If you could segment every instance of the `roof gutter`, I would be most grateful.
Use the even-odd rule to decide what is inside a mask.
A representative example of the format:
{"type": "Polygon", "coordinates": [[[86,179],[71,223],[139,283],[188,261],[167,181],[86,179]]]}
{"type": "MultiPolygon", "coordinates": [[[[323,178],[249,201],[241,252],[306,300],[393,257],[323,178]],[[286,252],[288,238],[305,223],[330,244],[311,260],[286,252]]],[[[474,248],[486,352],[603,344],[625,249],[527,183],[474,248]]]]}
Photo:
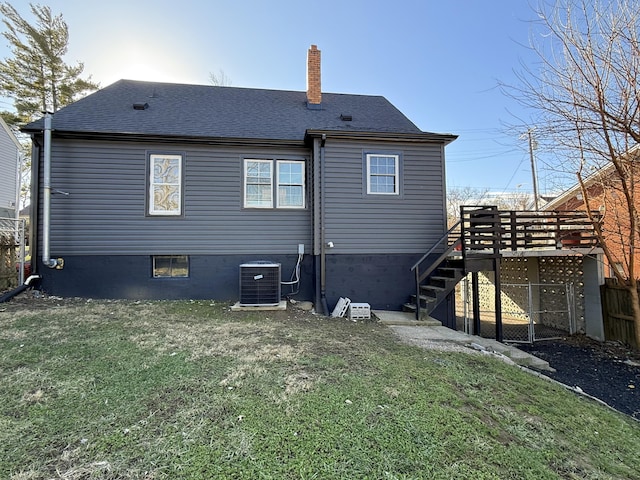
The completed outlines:
{"type": "MultiPolygon", "coordinates": [[[[56,128],[56,137],[64,139],[74,139],[104,141],[109,140],[129,142],[150,142],[166,144],[169,143],[174,144],[177,142],[196,145],[209,145],[240,146],[245,147],[249,145],[257,147],[305,147],[304,138],[279,139],[259,138],[190,136],[163,134],[148,134],[136,132],[99,132],[63,130],[56,128]]],[[[21,128],[24,133],[39,133],[44,130],[32,128],[21,128]]]]}
{"type": "Polygon", "coordinates": [[[448,145],[459,137],[453,134],[445,134],[425,132],[410,133],[388,132],[367,131],[321,130],[308,129],[305,134],[305,138],[325,138],[329,137],[337,139],[354,140],[363,140],[394,141],[392,142],[402,141],[412,143],[435,143],[448,145]]]}

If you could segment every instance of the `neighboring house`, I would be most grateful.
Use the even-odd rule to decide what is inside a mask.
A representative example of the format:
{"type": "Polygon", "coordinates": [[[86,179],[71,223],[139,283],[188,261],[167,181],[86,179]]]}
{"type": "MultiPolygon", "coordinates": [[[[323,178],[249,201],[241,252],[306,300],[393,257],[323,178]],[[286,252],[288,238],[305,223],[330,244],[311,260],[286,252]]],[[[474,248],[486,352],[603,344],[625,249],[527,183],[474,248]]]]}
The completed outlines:
{"type": "Polygon", "coordinates": [[[281,263],[283,282],[299,274],[299,285],[282,285],[282,296],[297,291],[295,299],[315,301],[316,307],[330,311],[341,297],[370,304],[372,308],[399,309],[416,287],[411,266],[446,232],[444,147],[457,136],[423,132],[382,96],[322,93],[320,83],[320,51],[313,45],[308,53],[308,92],[174,84],[121,80],[52,114],[50,168],[50,215],[47,219],[46,152],[47,127],[44,118],[24,127],[33,138],[34,224],[38,239],[31,252],[45,291],[62,296],[168,299],[191,298],[238,300],[240,264],[260,260],[281,263]],[[297,270],[298,253],[304,254],[297,270]]]}
{"type": "Polygon", "coordinates": [[[18,177],[20,146],[19,142],[7,124],[0,117],[0,218],[16,218],[16,203],[18,199],[17,191],[19,182],[18,177]]]}
{"type": "MultiPolygon", "coordinates": [[[[612,163],[609,163],[585,179],[584,183],[587,190],[589,210],[599,211],[603,214],[602,229],[605,241],[612,254],[614,261],[612,265],[604,255],[603,257],[605,264],[605,276],[614,277],[614,269],[626,277],[628,273],[628,263],[630,223],[626,201],[612,163]]],[[[580,185],[576,184],[542,207],[546,211],[586,211],[586,205],[580,185]]],[[[636,155],[637,146],[629,151],[628,155],[636,155]]],[[[634,195],[640,199],[640,190],[634,195]]],[[[640,200],[635,206],[640,209],[640,200]]]]}

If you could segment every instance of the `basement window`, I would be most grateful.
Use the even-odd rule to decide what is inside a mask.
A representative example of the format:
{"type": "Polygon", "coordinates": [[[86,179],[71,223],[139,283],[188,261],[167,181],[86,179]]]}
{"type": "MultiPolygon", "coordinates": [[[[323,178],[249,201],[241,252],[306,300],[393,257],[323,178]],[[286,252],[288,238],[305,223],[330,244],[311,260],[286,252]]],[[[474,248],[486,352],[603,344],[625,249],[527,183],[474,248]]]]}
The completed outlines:
{"type": "Polygon", "coordinates": [[[153,278],[182,278],[189,277],[189,258],[185,255],[167,255],[163,256],[152,256],[153,270],[153,278]]]}

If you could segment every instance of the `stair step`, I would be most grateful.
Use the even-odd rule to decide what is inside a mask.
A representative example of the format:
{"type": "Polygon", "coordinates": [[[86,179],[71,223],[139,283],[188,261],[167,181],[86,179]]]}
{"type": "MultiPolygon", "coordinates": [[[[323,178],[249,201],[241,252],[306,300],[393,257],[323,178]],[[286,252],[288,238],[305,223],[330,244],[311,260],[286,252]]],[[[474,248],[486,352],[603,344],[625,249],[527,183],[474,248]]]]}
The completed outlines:
{"type": "Polygon", "coordinates": [[[441,276],[432,276],[431,275],[430,280],[443,281],[455,281],[456,279],[455,277],[441,276]]]}
{"type": "MultiPolygon", "coordinates": [[[[432,303],[436,301],[436,298],[432,296],[422,295],[420,295],[420,299],[421,303],[424,307],[425,308],[427,308],[429,303],[432,303]]],[[[416,301],[416,295],[414,294],[410,296],[410,302],[415,305],[416,301]]]]}
{"type": "Polygon", "coordinates": [[[402,311],[407,312],[415,312],[416,310],[416,305],[412,303],[404,303],[402,307],[402,311]]]}
{"type": "MultiPolygon", "coordinates": [[[[419,325],[424,326],[441,326],[442,324],[441,322],[430,317],[429,313],[426,309],[422,308],[421,311],[421,318],[417,321],[419,325]]],[[[415,314],[416,310],[415,304],[405,303],[402,307],[402,311],[415,314]]]]}
{"type": "Polygon", "coordinates": [[[464,270],[462,268],[456,267],[438,267],[437,271],[444,272],[459,273],[463,273],[464,270]]]}
{"type": "Polygon", "coordinates": [[[432,274],[428,277],[427,282],[419,287],[419,296],[417,299],[415,294],[410,296],[410,301],[403,306],[403,310],[411,312],[416,312],[416,303],[420,305],[421,313],[421,317],[428,314],[433,311],[442,300],[451,292],[455,286],[464,276],[466,271],[464,261],[459,257],[452,259],[445,259],[436,265],[432,265],[430,271],[432,274]]]}
{"type": "Polygon", "coordinates": [[[419,288],[424,291],[429,291],[440,292],[447,291],[447,288],[433,285],[423,285],[419,288]]]}

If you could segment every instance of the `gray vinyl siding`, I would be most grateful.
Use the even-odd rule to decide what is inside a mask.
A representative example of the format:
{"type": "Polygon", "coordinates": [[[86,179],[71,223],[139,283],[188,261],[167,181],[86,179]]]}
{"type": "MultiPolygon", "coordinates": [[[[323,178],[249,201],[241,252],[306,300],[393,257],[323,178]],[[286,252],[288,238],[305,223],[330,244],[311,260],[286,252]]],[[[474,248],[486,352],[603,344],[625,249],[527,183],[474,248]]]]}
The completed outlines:
{"type": "Polygon", "coordinates": [[[18,150],[16,145],[13,140],[1,124],[0,127],[0,216],[13,215],[16,198],[17,155],[18,150]]]}
{"type": "Polygon", "coordinates": [[[327,139],[325,152],[326,170],[325,204],[326,242],[334,242],[334,248],[327,250],[327,254],[371,254],[382,253],[393,254],[412,253],[423,254],[445,233],[444,182],[444,164],[442,144],[401,143],[371,143],[365,144],[327,139]],[[366,173],[363,165],[365,153],[374,152],[394,153],[401,156],[401,195],[366,195],[366,173]]]}
{"type": "Polygon", "coordinates": [[[242,208],[242,158],[249,156],[256,158],[296,158],[309,160],[310,151],[303,149],[268,149],[179,145],[126,142],[99,142],[55,139],[53,143],[51,172],[52,188],[70,195],[54,194],[51,201],[51,253],[53,257],[68,255],[134,255],[175,254],[202,255],[245,254],[249,255],[296,254],[298,243],[304,243],[308,252],[310,247],[312,230],[310,209],[286,210],[254,210],[242,208]],[[147,216],[147,152],[183,154],[183,215],[179,217],[147,216]]]}

